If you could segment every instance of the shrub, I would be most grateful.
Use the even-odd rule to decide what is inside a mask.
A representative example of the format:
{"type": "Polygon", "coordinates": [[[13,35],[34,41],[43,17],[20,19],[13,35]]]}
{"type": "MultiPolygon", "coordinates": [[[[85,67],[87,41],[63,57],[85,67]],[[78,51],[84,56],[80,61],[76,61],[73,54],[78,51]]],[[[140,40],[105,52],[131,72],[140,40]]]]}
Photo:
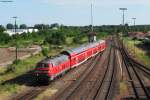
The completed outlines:
{"type": "Polygon", "coordinates": [[[6,70],[5,73],[6,75],[6,73],[15,72],[15,67],[13,65],[9,65],[6,70]]]}
{"type": "Polygon", "coordinates": [[[13,64],[17,64],[16,65],[20,63],[22,61],[19,59],[16,60],[15,61],[14,59],[13,64]]]}
{"type": "Polygon", "coordinates": [[[48,47],[42,47],[42,52],[43,56],[48,57],[49,49],[48,47]]]}

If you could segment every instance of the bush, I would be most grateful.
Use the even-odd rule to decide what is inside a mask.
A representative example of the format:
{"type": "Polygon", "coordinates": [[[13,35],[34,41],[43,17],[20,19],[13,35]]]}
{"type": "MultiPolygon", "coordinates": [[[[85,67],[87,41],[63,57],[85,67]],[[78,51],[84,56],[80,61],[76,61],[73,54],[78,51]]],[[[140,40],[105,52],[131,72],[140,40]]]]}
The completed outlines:
{"type": "Polygon", "coordinates": [[[65,42],[66,37],[64,33],[60,31],[56,31],[58,32],[54,32],[50,34],[48,34],[50,35],[46,37],[45,40],[47,42],[50,44],[59,45],[66,43],[65,42]]]}
{"type": "Polygon", "coordinates": [[[6,73],[15,72],[15,67],[13,65],[9,65],[6,70],[5,73],[6,75],[6,73]]]}
{"type": "Polygon", "coordinates": [[[81,40],[79,36],[75,36],[73,39],[73,42],[78,44],[81,43],[81,40]]]}
{"type": "Polygon", "coordinates": [[[22,61],[19,59],[16,60],[15,61],[14,59],[13,64],[17,64],[16,65],[20,63],[22,61]]]}
{"type": "Polygon", "coordinates": [[[10,42],[11,38],[9,35],[10,34],[4,33],[0,33],[0,43],[6,44],[10,42]]]}
{"type": "Polygon", "coordinates": [[[42,52],[43,56],[48,57],[49,49],[48,47],[42,47],[42,52]]]}

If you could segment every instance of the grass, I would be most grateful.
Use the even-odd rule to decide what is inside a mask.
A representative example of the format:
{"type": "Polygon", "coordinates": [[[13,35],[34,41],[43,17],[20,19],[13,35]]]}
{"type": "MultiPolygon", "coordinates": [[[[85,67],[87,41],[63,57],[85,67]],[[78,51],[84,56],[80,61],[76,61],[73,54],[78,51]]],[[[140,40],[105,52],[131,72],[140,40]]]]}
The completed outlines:
{"type": "MultiPolygon", "coordinates": [[[[149,64],[150,66],[150,62],[148,61],[150,61],[150,57],[146,54],[146,51],[142,50],[142,49],[137,47],[136,45],[135,48],[135,52],[134,52],[134,40],[133,40],[129,38],[125,37],[124,39],[126,47],[128,47],[129,52],[134,55],[134,53],[135,53],[135,56],[138,60],[142,61],[144,64],[150,68],[149,64]],[[128,44],[128,45],[127,46],[127,44],[128,44]]],[[[136,40],[135,41],[135,45],[141,44],[143,42],[136,40]]]]}
{"type": "Polygon", "coordinates": [[[99,32],[97,36],[97,39],[104,39],[109,35],[111,35],[107,32],[99,32]]]}
{"type": "Polygon", "coordinates": [[[58,89],[49,88],[47,89],[42,93],[35,98],[37,100],[45,100],[43,99],[47,97],[48,98],[53,95],[57,92],[58,92],[58,89]]]}
{"type": "Polygon", "coordinates": [[[128,90],[126,83],[123,81],[121,82],[120,83],[120,94],[122,95],[126,94],[126,93],[128,90]]]}
{"type": "Polygon", "coordinates": [[[3,76],[2,74],[0,78],[0,83],[5,82],[3,81],[9,80],[13,78],[29,71],[33,69],[36,63],[42,59],[43,58],[42,54],[38,54],[38,55],[33,56],[25,60],[20,61],[17,65],[15,64],[13,64],[6,68],[1,69],[3,70],[0,69],[1,75],[3,72],[3,76]],[[11,67],[13,70],[10,70],[11,67]]]}

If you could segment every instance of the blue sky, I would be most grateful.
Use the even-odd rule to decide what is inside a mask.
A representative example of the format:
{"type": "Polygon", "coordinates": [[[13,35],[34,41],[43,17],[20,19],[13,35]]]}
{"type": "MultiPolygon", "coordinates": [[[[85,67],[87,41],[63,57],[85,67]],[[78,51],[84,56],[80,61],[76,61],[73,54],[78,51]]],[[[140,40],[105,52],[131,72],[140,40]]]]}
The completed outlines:
{"type": "Polygon", "coordinates": [[[8,23],[12,23],[15,21],[10,17],[14,16],[18,16],[18,18],[17,23],[21,24],[24,23],[31,26],[35,24],[42,23],[47,24],[51,24],[56,22],[61,24],[68,25],[76,25],[74,26],[81,25],[89,25],[90,23],[90,7],[91,1],[94,5],[93,13],[94,17],[94,25],[108,25],[113,24],[118,25],[120,24],[122,19],[121,20],[122,12],[118,10],[121,7],[127,7],[128,9],[125,13],[125,21],[131,23],[129,24],[133,24],[133,21],[130,19],[133,17],[137,17],[136,24],[150,24],[150,19],[149,21],[150,15],[150,0],[12,0],[15,2],[11,3],[0,3],[0,24],[6,25],[8,23]]]}

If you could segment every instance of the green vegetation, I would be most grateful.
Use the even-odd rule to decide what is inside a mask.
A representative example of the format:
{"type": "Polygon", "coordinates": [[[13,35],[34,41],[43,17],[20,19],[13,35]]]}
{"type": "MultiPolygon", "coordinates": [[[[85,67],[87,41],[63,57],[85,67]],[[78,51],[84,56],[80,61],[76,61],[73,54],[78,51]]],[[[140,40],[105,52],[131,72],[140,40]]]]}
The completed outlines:
{"type": "Polygon", "coordinates": [[[42,52],[43,56],[48,57],[49,51],[50,51],[48,47],[42,47],[42,52]]]}
{"type": "Polygon", "coordinates": [[[97,36],[98,39],[105,38],[109,35],[111,34],[107,32],[99,32],[97,36]]]}
{"type": "Polygon", "coordinates": [[[124,81],[121,81],[120,84],[120,94],[122,95],[126,94],[128,90],[127,85],[124,81]]]}
{"type": "Polygon", "coordinates": [[[148,56],[146,51],[145,51],[141,48],[137,47],[137,45],[141,45],[139,44],[143,45],[143,42],[138,40],[135,40],[135,52],[134,51],[134,40],[131,39],[127,37],[124,38],[124,39],[126,47],[128,47],[128,49],[133,55],[135,53],[135,57],[139,60],[143,62],[145,65],[149,66],[150,64],[149,60],[150,62],[150,56],[148,56]]]}
{"type": "Polygon", "coordinates": [[[44,57],[40,54],[37,55],[32,57],[31,57],[25,60],[23,60],[19,62],[17,63],[19,64],[13,64],[8,67],[4,69],[3,68],[3,73],[2,70],[0,74],[2,74],[0,78],[0,84],[5,81],[13,78],[19,75],[21,75],[31,70],[36,66],[34,65],[44,57]],[[11,69],[12,67],[13,69],[14,70],[11,69]]]}
{"type": "MultiPolygon", "coordinates": [[[[79,27],[71,26],[66,26],[60,25],[56,23],[50,25],[38,24],[33,27],[39,29],[39,31],[37,32],[27,33],[17,34],[10,36],[6,33],[3,31],[6,30],[2,25],[0,28],[0,47],[4,47],[15,46],[17,41],[18,48],[19,47],[28,47],[32,45],[33,44],[39,45],[43,45],[46,42],[50,44],[51,45],[60,45],[64,44],[67,45],[67,41],[66,43],[67,38],[68,38],[72,39],[72,43],[77,44],[79,44],[84,43],[88,41],[87,38],[87,33],[91,32],[90,31],[90,26],[79,27]]],[[[115,32],[116,28],[117,27],[109,26],[100,26],[102,27],[95,26],[94,29],[94,31],[99,34],[97,34],[98,38],[100,38],[104,37],[109,34],[115,32]]],[[[7,24],[7,29],[10,29],[14,28],[13,24],[9,23],[11,24],[7,24]]],[[[22,29],[28,28],[27,27],[27,25],[23,24],[22,23],[19,27],[22,29]]],[[[119,31],[119,28],[118,29],[119,31]]]]}
{"type": "Polygon", "coordinates": [[[0,98],[8,97],[10,95],[14,93],[19,93],[20,90],[24,87],[23,85],[19,85],[19,84],[6,82],[5,84],[1,84],[4,82],[8,80],[14,79],[16,77],[22,75],[31,70],[35,68],[35,64],[42,59],[43,59],[43,58],[42,54],[40,54],[29,58],[25,60],[23,60],[17,63],[19,64],[15,65],[17,64],[13,64],[6,68],[2,68],[2,70],[0,72],[1,77],[0,78],[0,98]]]}

